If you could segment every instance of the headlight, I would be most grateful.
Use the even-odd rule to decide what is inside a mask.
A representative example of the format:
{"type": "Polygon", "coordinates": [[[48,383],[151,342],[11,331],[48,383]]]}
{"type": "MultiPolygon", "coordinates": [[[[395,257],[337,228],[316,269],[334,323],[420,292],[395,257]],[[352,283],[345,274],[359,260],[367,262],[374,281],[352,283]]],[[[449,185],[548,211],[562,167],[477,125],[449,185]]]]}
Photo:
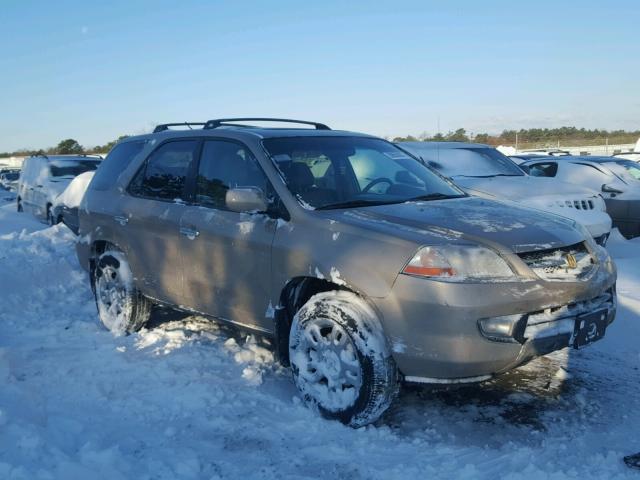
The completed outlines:
{"type": "Polygon", "coordinates": [[[402,273],[410,275],[455,282],[461,282],[479,280],[511,280],[516,278],[515,274],[505,260],[492,250],[484,247],[471,245],[463,246],[451,246],[425,247],[421,248],[403,269],[402,273]]]}

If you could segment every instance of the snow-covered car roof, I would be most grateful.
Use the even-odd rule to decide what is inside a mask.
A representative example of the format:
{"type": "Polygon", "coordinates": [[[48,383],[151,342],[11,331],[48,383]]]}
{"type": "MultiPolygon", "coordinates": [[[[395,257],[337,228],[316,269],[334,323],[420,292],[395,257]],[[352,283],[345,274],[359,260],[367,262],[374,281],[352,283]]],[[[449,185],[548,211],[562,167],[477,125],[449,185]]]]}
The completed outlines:
{"type": "Polygon", "coordinates": [[[409,142],[399,142],[398,144],[401,146],[411,147],[423,150],[438,149],[459,149],[482,148],[495,148],[489,145],[477,143],[455,142],[430,142],[413,141],[409,142]]]}

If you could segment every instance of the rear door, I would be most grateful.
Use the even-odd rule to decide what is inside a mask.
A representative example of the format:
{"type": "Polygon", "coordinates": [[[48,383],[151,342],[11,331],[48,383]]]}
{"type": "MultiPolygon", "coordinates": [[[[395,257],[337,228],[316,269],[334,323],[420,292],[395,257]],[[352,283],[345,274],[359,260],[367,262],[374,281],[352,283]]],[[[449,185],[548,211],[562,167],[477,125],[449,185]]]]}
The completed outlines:
{"type": "Polygon", "coordinates": [[[226,192],[232,187],[258,187],[268,196],[273,196],[268,180],[255,158],[245,146],[234,141],[213,139],[204,141],[194,184],[193,205],[187,207],[181,222],[181,248],[183,253],[184,271],[185,301],[194,309],[234,322],[270,329],[265,317],[270,302],[271,250],[277,221],[263,213],[237,213],[227,209],[225,200],[226,192]]]}
{"type": "Polygon", "coordinates": [[[24,161],[20,174],[20,179],[18,187],[18,195],[25,211],[30,211],[30,193],[29,189],[31,185],[32,174],[34,165],[34,158],[30,157],[24,161]]]}
{"type": "Polygon", "coordinates": [[[47,188],[50,176],[49,162],[43,158],[38,158],[38,161],[33,180],[31,202],[34,214],[42,219],[46,219],[46,188],[47,188]]]}
{"type": "Polygon", "coordinates": [[[173,304],[182,304],[183,283],[181,257],[180,219],[186,208],[184,201],[185,195],[186,178],[198,151],[200,143],[199,139],[175,139],[161,144],[150,154],[128,187],[128,194],[122,201],[122,211],[117,213],[114,220],[122,225],[128,247],[128,256],[139,288],[147,295],[159,300],[173,304]]]}
{"type": "Polygon", "coordinates": [[[25,210],[33,214],[37,213],[36,207],[38,184],[38,179],[39,173],[42,169],[44,159],[37,157],[33,157],[28,160],[27,168],[25,174],[25,179],[23,183],[22,199],[25,210]]]}

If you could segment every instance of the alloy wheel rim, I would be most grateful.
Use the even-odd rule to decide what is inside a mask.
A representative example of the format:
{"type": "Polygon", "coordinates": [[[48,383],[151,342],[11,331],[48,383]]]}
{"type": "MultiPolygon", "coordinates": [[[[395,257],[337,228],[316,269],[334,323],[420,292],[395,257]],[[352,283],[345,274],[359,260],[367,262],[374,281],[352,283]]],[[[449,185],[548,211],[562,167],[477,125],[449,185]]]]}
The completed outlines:
{"type": "Polygon", "coordinates": [[[296,380],[301,391],[309,394],[324,408],[330,411],[338,411],[343,410],[354,404],[359,395],[362,384],[362,371],[360,361],[353,341],[342,326],[326,318],[317,318],[305,323],[298,344],[294,350],[291,361],[295,366],[297,370],[296,380]]]}
{"type": "Polygon", "coordinates": [[[126,319],[129,315],[131,307],[128,297],[128,289],[118,270],[112,266],[108,265],[101,268],[99,272],[96,287],[97,298],[101,315],[101,319],[107,328],[113,332],[123,333],[126,319]]]}

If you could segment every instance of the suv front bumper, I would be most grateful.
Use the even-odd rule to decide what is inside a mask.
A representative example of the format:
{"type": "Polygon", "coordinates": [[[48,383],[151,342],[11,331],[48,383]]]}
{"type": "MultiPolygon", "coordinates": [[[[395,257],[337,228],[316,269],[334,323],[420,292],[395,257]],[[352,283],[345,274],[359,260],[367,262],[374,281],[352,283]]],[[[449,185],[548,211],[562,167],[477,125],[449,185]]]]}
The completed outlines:
{"type": "Polygon", "coordinates": [[[432,281],[399,274],[390,296],[374,301],[382,317],[383,327],[392,347],[392,354],[401,372],[407,380],[431,383],[454,383],[483,380],[516,367],[534,358],[572,345],[576,319],[588,313],[602,311],[606,316],[606,326],[614,320],[616,310],[615,267],[610,260],[599,264],[598,269],[589,280],[577,282],[554,282],[538,281],[499,283],[456,283],[432,281]],[[479,325],[479,320],[518,315],[521,320],[513,338],[506,341],[497,341],[484,335],[479,325]]]}

